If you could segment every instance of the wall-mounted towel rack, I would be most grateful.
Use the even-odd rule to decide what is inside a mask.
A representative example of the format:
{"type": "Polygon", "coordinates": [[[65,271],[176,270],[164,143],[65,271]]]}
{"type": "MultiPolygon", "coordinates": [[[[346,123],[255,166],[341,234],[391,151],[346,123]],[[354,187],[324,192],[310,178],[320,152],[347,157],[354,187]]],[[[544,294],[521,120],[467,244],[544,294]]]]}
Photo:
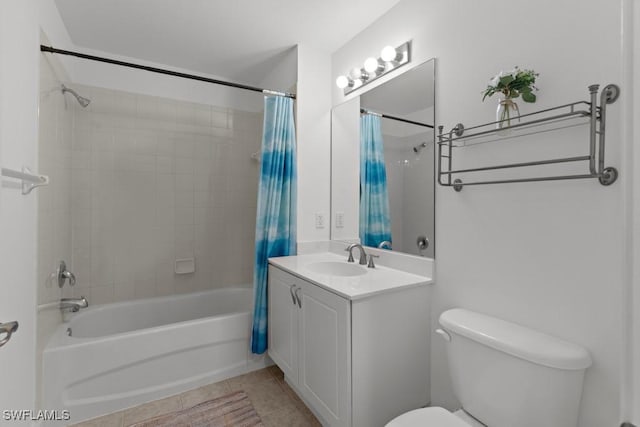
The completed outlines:
{"type": "Polygon", "coordinates": [[[443,186],[449,186],[460,192],[464,186],[524,182],[595,178],[603,185],[610,185],[616,181],[619,172],[613,167],[605,167],[605,140],[606,106],[616,101],[620,93],[619,86],[610,83],[601,91],[599,107],[597,101],[599,85],[589,85],[590,101],[579,101],[527,114],[520,115],[521,121],[513,125],[496,129],[497,121],[467,128],[460,122],[445,134],[443,125],[438,127],[438,183],[443,186]],[[581,118],[589,124],[589,153],[585,155],[471,168],[453,169],[454,152],[456,148],[465,147],[479,141],[487,142],[499,140],[502,133],[508,132],[510,137],[521,136],[550,131],[549,127],[541,128],[544,124],[563,128],[572,126],[571,121],[581,118]],[[485,171],[536,166],[581,161],[589,161],[588,173],[580,174],[492,180],[464,182],[459,178],[454,178],[458,174],[466,174],[485,171]]]}
{"type": "Polygon", "coordinates": [[[11,169],[5,168],[1,168],[1,176],[5,177],[14,178],[22,181],[22,194],[25,195],[29,194],[34,188],[47,185],[49,184],[49,177],[45,175],[38,175],[31,173],[28,167],[23,167],[22,171],[18,171],[11,169]]]}

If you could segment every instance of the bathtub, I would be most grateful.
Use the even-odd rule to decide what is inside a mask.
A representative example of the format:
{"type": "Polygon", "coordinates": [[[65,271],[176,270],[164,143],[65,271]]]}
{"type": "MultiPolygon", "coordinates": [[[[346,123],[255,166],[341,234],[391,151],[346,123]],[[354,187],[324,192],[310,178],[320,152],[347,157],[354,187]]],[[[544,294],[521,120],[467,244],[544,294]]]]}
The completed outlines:
{"type": "Polygon", "coordinates": [[[154,298],[90,307],[73,316],[70,321],[61,325],[45,348],[43,356],[43,409],[68,409],[73,423],[116,411],[245,373],[266,366],[265,357],[250,357],[249,345],[252,299],[252,290],[247,288],[226,288],[196,293],[154,298]]]}

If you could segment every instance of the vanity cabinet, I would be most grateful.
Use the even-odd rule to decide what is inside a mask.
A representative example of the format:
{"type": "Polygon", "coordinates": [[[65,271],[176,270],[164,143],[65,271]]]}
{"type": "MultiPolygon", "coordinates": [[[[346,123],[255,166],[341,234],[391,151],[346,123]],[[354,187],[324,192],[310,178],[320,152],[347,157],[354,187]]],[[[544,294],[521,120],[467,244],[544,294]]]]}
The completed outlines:
{"type": "Polygon", "coordinates": [[[350,426],[351,393],[350,352],[350,310],[349,301],[299,278],[274,267],[269,266],[269,355],[283,371],[287,379],[308,405],[312,406],[318,415],[332,426],[350,426]]]}
{"type": "Polygon", "coordinates": [[[429,321],[428,286],[416,286],[359,299],[352,299],[275,266],[269,265],[268,299],[269,303],[269,355],[282,370],[288,383],[326,426],[353,427],[381,427],[394,417],[409,410],[425,406],[429,403],[429,321]]]}

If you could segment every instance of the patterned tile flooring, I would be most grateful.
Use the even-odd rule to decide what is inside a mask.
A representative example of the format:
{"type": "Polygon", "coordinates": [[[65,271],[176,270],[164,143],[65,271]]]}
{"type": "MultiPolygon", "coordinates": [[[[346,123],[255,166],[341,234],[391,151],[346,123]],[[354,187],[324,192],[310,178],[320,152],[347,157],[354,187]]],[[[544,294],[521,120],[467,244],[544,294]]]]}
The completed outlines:
{"type": "Polygon", "coordinates": [[[284,381],[284,377],[281,370],[275,365],[270,367],[188,391],[181,394],[144,404],[74,425],[74,427],[127,427],[140,421],[179,410],[189,408],[198,404],[238,390],[244,390],[247,394],[266,427],[320,427],[321,425],[311,412],[284,381]]]}

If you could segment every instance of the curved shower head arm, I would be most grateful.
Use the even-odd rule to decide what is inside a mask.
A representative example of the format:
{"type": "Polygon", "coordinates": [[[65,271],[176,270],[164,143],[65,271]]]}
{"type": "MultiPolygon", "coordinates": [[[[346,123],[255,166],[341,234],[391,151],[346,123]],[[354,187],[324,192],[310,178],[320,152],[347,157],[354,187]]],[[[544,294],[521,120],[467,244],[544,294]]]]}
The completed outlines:
{"type": "Polygon", "coordinates": [[[65,86],[66,85],[62,84],[61,89],[63,94],[67,92],[71,93],[76,99],[80,105],[84,108],[88,106],[91,101],[90,99],[83,97],[80,95],[74,90],[65,86]]]}

